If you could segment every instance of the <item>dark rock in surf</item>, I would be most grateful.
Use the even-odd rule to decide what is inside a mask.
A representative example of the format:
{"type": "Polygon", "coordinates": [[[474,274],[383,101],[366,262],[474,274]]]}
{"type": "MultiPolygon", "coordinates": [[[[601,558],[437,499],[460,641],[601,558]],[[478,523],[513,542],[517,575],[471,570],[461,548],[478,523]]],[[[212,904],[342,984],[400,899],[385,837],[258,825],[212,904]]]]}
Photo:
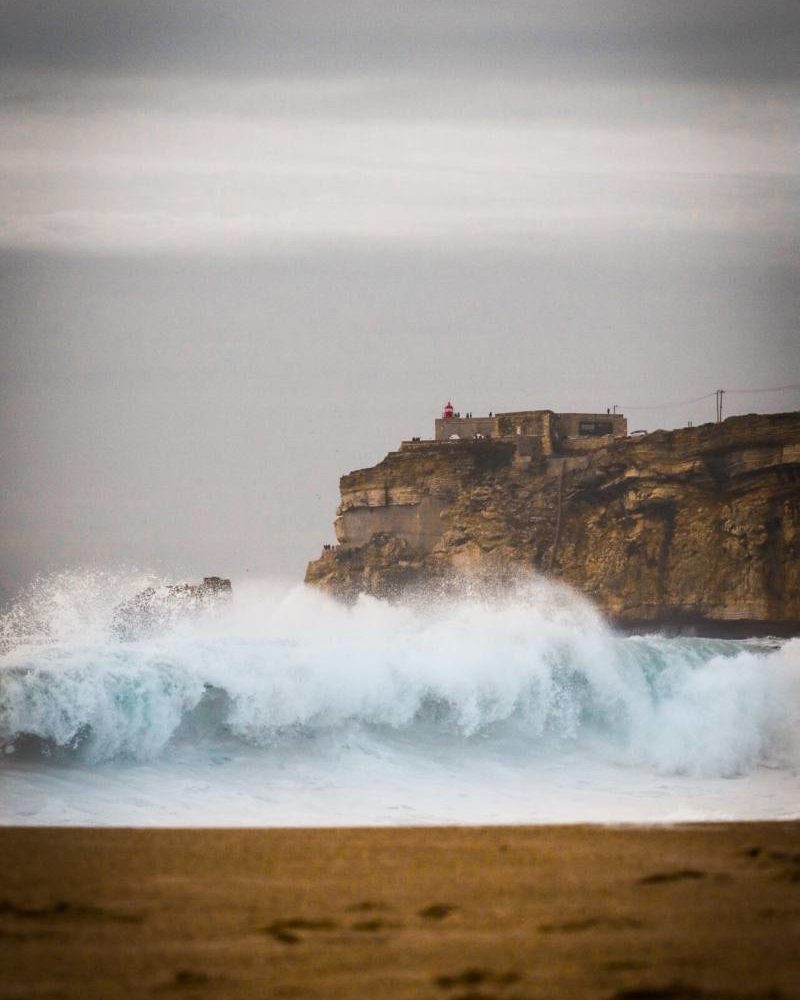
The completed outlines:
{"type": "Polygon", "coordinates": [[[231,580],[216,576],[204,578],[200,585],[182,584],[148,588],[114,608],[111,630],[119,640],[128,641],[149,637],[170,627],[180,620],[199,615],[228,601],[232,595],[231,580]]]}

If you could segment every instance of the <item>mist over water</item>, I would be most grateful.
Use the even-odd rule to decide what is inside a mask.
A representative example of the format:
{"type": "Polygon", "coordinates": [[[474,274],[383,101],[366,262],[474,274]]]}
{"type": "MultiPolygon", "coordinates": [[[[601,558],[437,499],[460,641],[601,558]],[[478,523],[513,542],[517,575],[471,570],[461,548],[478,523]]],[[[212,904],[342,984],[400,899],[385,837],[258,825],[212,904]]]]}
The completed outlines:
{"type": "Polygon", "coordinates": [[[0,821],[7,823],[118,823],[142,825],[316,825],[447,822],[643,821],[800,816],[800,641],[738,641],[618,635],[588,602],[566,588],[540,579],[529,579],[503,594],[474,591],[392,605],[364,597],[348,608],[311,589],[265,582],[234,585],[234,599],[203,614],[165,622],[148,637],[122,642],[113,630],[114,608],[153,581],[137,574],[75,573],[40,580],[4,614],[0,628],[0,821]]]}

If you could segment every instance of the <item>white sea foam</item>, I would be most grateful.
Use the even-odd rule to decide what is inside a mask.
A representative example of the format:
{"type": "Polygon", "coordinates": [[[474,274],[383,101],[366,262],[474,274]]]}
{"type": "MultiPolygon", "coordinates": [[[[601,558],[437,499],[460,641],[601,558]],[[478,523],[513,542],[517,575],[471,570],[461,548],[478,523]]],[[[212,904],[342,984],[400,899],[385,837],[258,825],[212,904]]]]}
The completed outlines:
{"type": "Polygon", "coordinates": [[[564,587],[529,579],[503,596],[474,594],[397,606],[363,597],[349,609],[308,588],[255,584],[236,586],[234,602],[201,619],[187,620],[147,639],[120,643],[111,630],[112,608],[144,585],[143,578],[74,574],[43,581],[7,615],[2,628],[7,648],[0,661],[1,819],[6,822],[262,822],[533,821],[566,819],[664,819],[688,816],[800,815],[800,644],[615,635],[589,603],[564,587]],[[110,780],[121,793],[122,803],[97,794],[110,780]]]}

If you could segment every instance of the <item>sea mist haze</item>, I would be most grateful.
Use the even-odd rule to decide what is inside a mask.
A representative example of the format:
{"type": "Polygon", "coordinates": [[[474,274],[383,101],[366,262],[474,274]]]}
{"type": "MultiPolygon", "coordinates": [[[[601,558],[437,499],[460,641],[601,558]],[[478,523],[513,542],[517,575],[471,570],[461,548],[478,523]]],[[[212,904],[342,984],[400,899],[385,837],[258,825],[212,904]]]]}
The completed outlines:
{"type": "Polygon", "coordinates": [[[3,619],[5,651],[0,669],[1,822],[19,824],[292,826],[427,823],[641,822],[800,816],[800,641],[737,641],[616,635],[585,599],[556,584],[532,578],[504,595],[470,595],[392,605],[364,597],[348,608],[310,589],[254,582],[237,588],[232,602],[201,618],[174,623],[148,638],[125,643],[113,635],[113,607],[148,582],[139,577],[68,574],[40,581],[3,619]]]}

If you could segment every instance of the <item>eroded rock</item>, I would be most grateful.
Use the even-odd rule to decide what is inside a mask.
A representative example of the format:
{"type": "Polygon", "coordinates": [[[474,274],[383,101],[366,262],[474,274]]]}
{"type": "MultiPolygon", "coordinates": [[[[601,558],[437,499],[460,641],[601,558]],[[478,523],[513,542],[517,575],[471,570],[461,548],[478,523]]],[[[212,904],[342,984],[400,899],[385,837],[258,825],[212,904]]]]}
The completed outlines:
{"type": "Polygon", "coordinates": [[[213,576],[204,578],[201,584],[181,584],[147,588],[115,609],[112,621],[112,630],[119,639],[129,641],[148,637],[165,630],[180,621],[203,613],[229,600],[232,595],[232,588],[230,579],[213,576]]]}
{"type": "Polygon", "coordinates": [[[664,628],[708,634],[800,634],[800,413],[732,417],[722,423],[611,441],[577,460],[555,454],[521,466],[507,441],[475,440],[423,444],[391,453],[377,466],[343,476],[336,527],[339,544],[308,566],[306,581],[346,600],[362,592],[392,598],[414,586],[437,585],[453,576],[533,570],[560,578],[592,598],[614,623],[633,628],[664,628]]]}

